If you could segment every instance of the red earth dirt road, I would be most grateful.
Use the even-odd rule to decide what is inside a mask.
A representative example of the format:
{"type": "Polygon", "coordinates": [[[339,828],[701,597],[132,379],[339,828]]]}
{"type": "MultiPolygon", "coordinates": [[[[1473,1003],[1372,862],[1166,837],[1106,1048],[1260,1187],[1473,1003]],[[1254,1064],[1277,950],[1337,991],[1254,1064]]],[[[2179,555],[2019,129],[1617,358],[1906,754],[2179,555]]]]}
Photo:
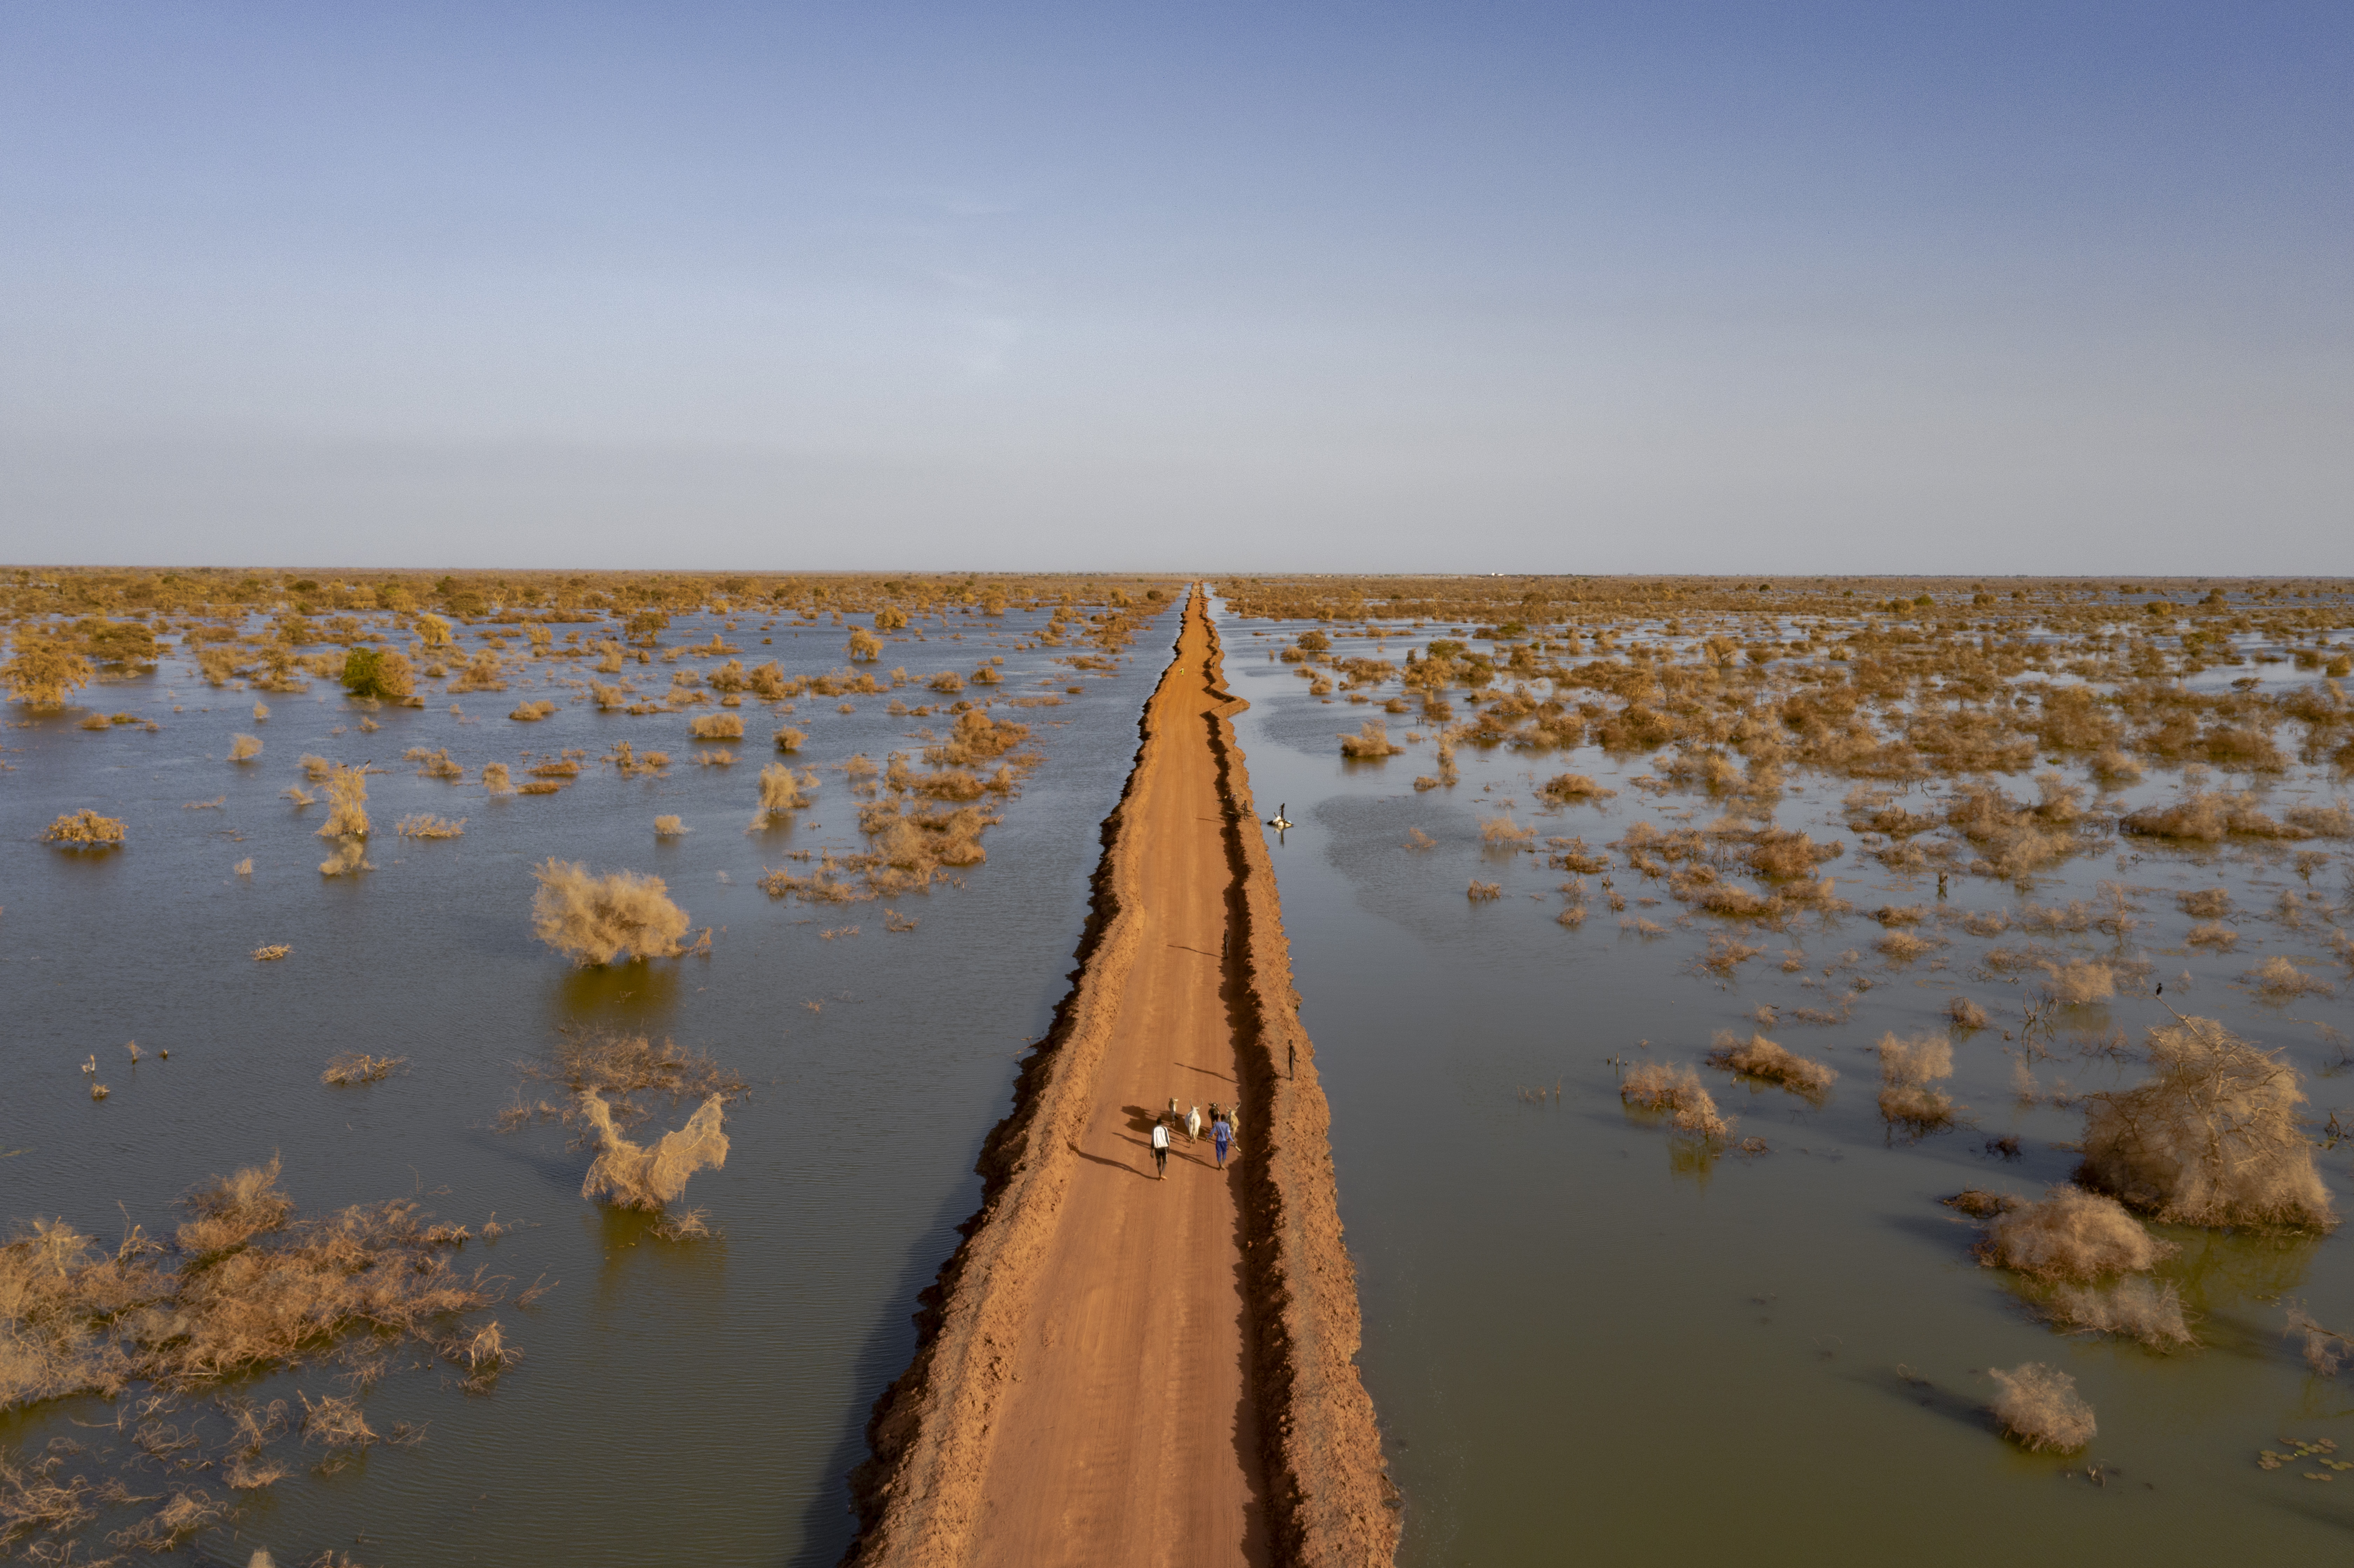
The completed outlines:
{"type": "Polygon", "coordinates": [[[1250,1392],[1237,1168],[1218,1169],[1205,1121],[1209,1104],[1233,1107],[1240,1097],[1237,1051],[1223,990],[1230,868],[1210,721],[1224,699],[1205,680],[1212,633],[1196,603],[1188,607],[1172,675],[1153,696],[1147,748],[1127,827],[1142,834],[1138,879],[1140,938],[1095,1083],[1094,1104],[1074,1150],[1080,1156],[1034,1279],[1028,1320],[1014,1343],[970,1545],[970,1562],[993,1568],[1270,1563],[1257,1409],[1250,1392]],[[1205,1114],[1199,1141],[1175,1132],[1165,1180],[1155,1179],[1149,1131],[1172,1097],[1205,1114]]]}

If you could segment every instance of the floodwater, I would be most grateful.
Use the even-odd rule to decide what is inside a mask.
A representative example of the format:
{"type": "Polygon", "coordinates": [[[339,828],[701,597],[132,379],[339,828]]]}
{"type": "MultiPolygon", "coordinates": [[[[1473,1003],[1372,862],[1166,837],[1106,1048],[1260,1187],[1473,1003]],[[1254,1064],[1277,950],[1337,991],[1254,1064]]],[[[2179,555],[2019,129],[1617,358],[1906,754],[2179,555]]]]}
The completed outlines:
{"type": "MultiPolygon", "coordinates": [[[[363,1400],[371,1424],[426,1423],[421,1446],[378,1449],[332,1478],[299,1470],[170,1561],[243,1563],[257,1545],[288,1563],[338,1549],[365,1564],[834,1563],[852,1535],[845,1486],[873,1401],[913,1351],[912,1311],[980,1196],[973,1160],[1007,1105],[1018,1059],[1066,991],[1099,838],[1134,757],[1140,709],[1165,664],[1177,620],[1164,609],[1107,678],[1052,662],[1093,646],[1017,649],[1044,614],[931,618],[890,639],[879,669],[958,670],[1002,655],[1002,697],[1055,693],[1062,705],[1013,710],[1045,758],[984,840],[989,861],[927,895],[886,901],[917,928],[886,934],[882,902],[815,908],[768,898],[754,879],[795,849],[861,846],[844,759],[917,748],[954,717],[893,718],[883,696],[802,697],[788,720],[811,736],[794,762],[822,774],[819,803],[790,829],[746,834],[775,722],[751,701],[734,767],[696,767],[685,715],[604,715],[564,691],[532,683],[379,711],[371,735],[332,680],[300,694],[214,689],[175,658],[147,678],[87,689],[82,707],[0,733],[0,1218],[58,1214],[111,1244],[129,1222],[168,1234],[176,1197],[201,1180],[279,1155],[299,1213],[416,1194],[443,1220],[523,1226],[459,1257],[524,1286],[559,1281],[539,1305],[496,1312],[523,1361],[479,1397],[412,1356],[363,1400]],[[586,1160],[555,1127],[492,1130],[518,1074],[567,1024],[652,1033],[707,1052],[754,1086],[728,1113],[731,1158],[688,1189],[720,1236],[673,1244],[578,1196],[586,1160]],[[549,856],[659,874],[714,942],[709,957],[579,972],[530,936],[531,866],[549,856]],[[300,811],[281,798],[304,752],[389,769],[369,779],[373,872],[323,879],[322,805],[300,811]],[[445,746],[476,780],[482,762],[585,747],[588,771],[556,796],[488,799],[480,785],[418,778],[403,752],[445,746]],[[129,821],[127,848],[81,855],[37,842],[52,817],[87,805],[129,821]],[[344,1050],[407,1057],[405,1072],[367,1087],[323,1086],[322,1065],[344,1050]],[[594,762],[619,738],[673,756],[666,777],[627,780],[594,762]],[[416,810],[468,819],[462,838],[415,843],[390,830],[416,810]],[[140,713],[162,727],[81,731],[88,711],[140,713]],[[565,705],[541,724],[509,722],[508,708],[542,695],[565,705]],[[260,734],[267,750],[248,766],[224,760],[234,731],[260,734]],[[111,1097],[93,1103],[79,1065],[95,1053],[111,1097]],[[652,819],[672,812],[694,832],[658,842],[652,819]],[[248,957],[269,942],[293,947],[275,963],[248,957]]],[[[792,676],[840,667],[847,628],[681,616],[662,639],[671,648],[722,632],[748,665],[775,657],[792,676]]],[[[113,1405],[86,1397],[0,1419],[0,1444],[37,1446],[61,1436],[122,1449],[113,1405]]],[[[262,1398],[344,1392],[329,1364],[241,1385],[262,1398]]],[[[90,1534],[86,1559],[135,1514],[115,1510],[90,1534]]],[[[529,675],[586,675],[584,665],[526,664],[529,675]]],[[[151,1464],[130,1490],[161,1491],[151,1464]]],[[[917,684],[902,699],[948,703],[917,684]]]]}
{"type": "MultiPolygon", "coordinates": [[[[1458,747],[1459,785],[1417,795],[1413,778],[1435,770],[1428,741],[1383,763],[1344,763],[1336,738],[1381,709],[1319,699],[1266,651],[1310,624],[1224,620],[1229,682],[1254,705],[1235,721],[1262,818],[1282,804],[1296,827],[1271,842],[1306,1023],[1331,1104],[1341,1203],[1365,1310],[1364,1369],[1406,1510],[1404,1563],[1414,1568],[1509,1563],[1680,1563],[1704,1559],[1979,1564],[2007,1554],[2079,1562],[2328,1561],[2354,1546],[2354,1473],[2255,1462],[2283,1439],[2332,1438],[2354,1455],[2354,1376],[2315,1378],[2284,1330],[2285,1300],[2354,1333],[2354,1232],[2306,1241],[2167,1228],[2183,1250],[2158,1276],[2179,1282],[2203,1348],[2173,1356],[2044,1327],[2005,1276],[1971,1261],[1976,1227],[1935,1201],[1971,1185],[2032,1195],[2071,1175],[2081,1111],[2016,1100],[2002,1029],[2018,1027],[2026,985],[1983,964],[1988,948],[2039,942],[2073,955],[2139,957],[2169,1001],[2289,1054],[2307,1076],[2315,1121],[2354,1100],[2345,1052],[2349,978],[2325,945],[2331,920],[2351,926],[2345,843],[2305,882],[2285,850],[2181,853],[2128,839],[2072,863],[2024,900],[2009,885],[1956,874],[1943,908],[2011,912],[2094,896],[2098,881],[2126,884],[2143,925],[2126,936],[2012,931],[1987,940],[1932,924],[1949,944],[1906,966],[1880,959],[1872,908],[1936,901],[1935,875],[1893,876],[1860,854],[1838,809],[1850,783],[1797,774],[1776,821],[1850,847],[1824,868],[1857,912],[1831,926],[1802,916],[1723,984],[1694,961],[1720,920],[1694,918],[1613,854],[1625,916],[1609,911],[1597,881],[1583,928],[1558,925],[1564,875],[1534,854],[1483,849],[1479,826],[1510,799],[1518,821],[1601,849],[1642,817],[1669,829],[1715,816],[1706,798],[1632,788],[1647,759],[1458,747]],[[1701,1065],[1714,1030],[1754,1031],[1753,1008],[1827,1007],[1825,965],[1872,981],[1844,1023],[1764,1031],[1841,1073],[1823,1107],[1701,1067],[1721,1107],[1772,1152],[1710,1158],[1619,1102],[1613,1057],[1701,1065]],[[1938,1030],[1957,989],[1988,1009],[1995,1027],[1956,1038],[1953,1093],[1969,1125],[1914,1141],[1888,1135],[1874,1104],[1880,1034],[1938,1030]],[[1995,1435],[1984,1369],[2037,1361],[2073,1373],[2100,1431],[2081,1456],[2030,1455],[1995,1435]],[[2244,940],[2230,956],[2187,948],[2177,891],[2229,885],[2244,940]],[[2337,995],[2269,1004],[2241,976],[2276,953],[2336,983],[2337,995]],[[1572,769],[1620,791],[1604,804],[1540,811],[1534,783],[1572,769]],[[2323,899],[2335,913],[2265,919],[2285,892],[2323,899]],[[1471,879],[1502,883],[1498,902],[1467,900],[1471,879]],[[1654,938],[1619,926],[1641,916],[1669,927],[1654,938]],[[2009,1133],[2021,1140],[2015,1162],[1986,1149],[2009,1133]]],[[[2043,1088],[2104,1089],[2140,1074],[2082,1048],[2168,1019],[2147,991],[2063,1012],[2055,1059],[2036,1065],[2043,1088]]],[[[2349,1144],[2318,1156],[2342,1213],[2354,1206],[2349,1144]]],[[[2275,788],[2268,810],[2329,798],[2326,783],[2299,771],[2275,788]]],[[[2130,802],[2168,795],[2176,778],[2155,772],[2130,802]]],[[[1397,662],[1416,635],[1376,652],[1397,662]]]]}

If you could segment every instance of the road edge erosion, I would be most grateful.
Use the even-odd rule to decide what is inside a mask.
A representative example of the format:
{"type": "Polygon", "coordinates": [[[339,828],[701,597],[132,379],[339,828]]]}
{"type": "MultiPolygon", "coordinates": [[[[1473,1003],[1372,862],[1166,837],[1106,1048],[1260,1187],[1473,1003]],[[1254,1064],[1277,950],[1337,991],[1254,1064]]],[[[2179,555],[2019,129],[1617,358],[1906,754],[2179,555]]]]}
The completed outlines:
{"type": "Polygon", "coordinates": [[[1240,935],[1228,958],[1241,1046],[1263,1129],[1245,1160],[1247,1251],[1264,1467],[1275,1494],[1278,1547],[1285,1561],[1323,1568],[1394,1563],[1401,1531],[1398,1494],[1386,1471],[1375,1413],[1356,1363],[1363,1331],[1354,1266],[1344,1245],[1331,1146],[1331,1115],[1310,1037],[1298,1020],[1299,1006],[1272,861],[1258,826],[1246,759],[1230,720],[1250,705],[1225,685],[1222,642],[1213,623],[1206,686],[1220,701],[1208,717],[1234,874],[1228,920],[1240,935]]]}
{"type": "Polygon", "coordinates": [[[1246,1143],[1238,1205],[1246,1239],[1247,1340],[1277,1560],[1359,1568],[1394,1561],[1399,1519],[1371,1405],[1353,1361],[1362,1328],[1352,1267],[1342,1246],[1329,1139],[1330,1116],[1298,1010],[1271,862],[1255,822],[1246,773],[1229,718],[1247,706],[1224,686],[1222,648],[1198,583],[1182,609],[1172,659],[1139,717],[1140,747],[1119,800],[1100,828],[1102,849],[1068,991],[1016,1080],[1013,1108],[986,1139],[977,1168],[984,1181],[981,1206],[959,1229],[964,1238],[919,1299],[917,1346],[907,1368],[876,1400],[867,1427],[869,1457],[849,1478],[859,1528],[844,1564],[944,1565],[963,1563],[979,1522],[996,1419],[1042,1261],[1048,1252],[1140,942],[1140,831],[1129,832],[1132,808],[1169,744],[1192,738],[1153,728],[1162,696],[1198,678],[1205,743],[1215,759],[1228,864],[1229,948],[1224,983],[1246,1098],[1262,1132],[1246,1143]],[[1183,655],[1184,629],[1200,615],[1209,652],[1197,669],[1183,655]],[[1296,1082],[1280,1073],[1296,1050],[1301,1072],[1296,1082]]]}

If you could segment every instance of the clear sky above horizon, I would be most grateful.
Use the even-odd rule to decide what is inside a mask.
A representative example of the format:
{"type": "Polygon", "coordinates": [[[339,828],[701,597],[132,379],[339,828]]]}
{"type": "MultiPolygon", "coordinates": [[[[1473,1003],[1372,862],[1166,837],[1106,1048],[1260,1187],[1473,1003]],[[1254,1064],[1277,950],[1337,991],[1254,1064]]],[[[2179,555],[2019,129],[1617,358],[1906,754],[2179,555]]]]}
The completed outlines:
{"type": "Polygon", "coordinates": [[[958,5],[19,4],[0,5],[0,557],[11,561],[739,567],[2354,573],[2354,6],[2344,5],[958,5]]]}

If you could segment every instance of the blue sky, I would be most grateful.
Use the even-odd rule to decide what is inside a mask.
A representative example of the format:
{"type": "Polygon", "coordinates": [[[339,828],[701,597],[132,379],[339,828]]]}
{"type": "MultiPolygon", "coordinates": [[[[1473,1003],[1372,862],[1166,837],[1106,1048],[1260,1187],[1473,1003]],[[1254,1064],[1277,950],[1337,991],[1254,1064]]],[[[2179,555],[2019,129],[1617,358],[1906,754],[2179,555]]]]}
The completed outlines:
{"type": "Polygon", "coordinates": [[[1654,571],[2354,572],[2354,6],[2244,5],[927,6],[118,5],[0,5],[0,556],[9,559],[514,566],[1654,571]]]}

